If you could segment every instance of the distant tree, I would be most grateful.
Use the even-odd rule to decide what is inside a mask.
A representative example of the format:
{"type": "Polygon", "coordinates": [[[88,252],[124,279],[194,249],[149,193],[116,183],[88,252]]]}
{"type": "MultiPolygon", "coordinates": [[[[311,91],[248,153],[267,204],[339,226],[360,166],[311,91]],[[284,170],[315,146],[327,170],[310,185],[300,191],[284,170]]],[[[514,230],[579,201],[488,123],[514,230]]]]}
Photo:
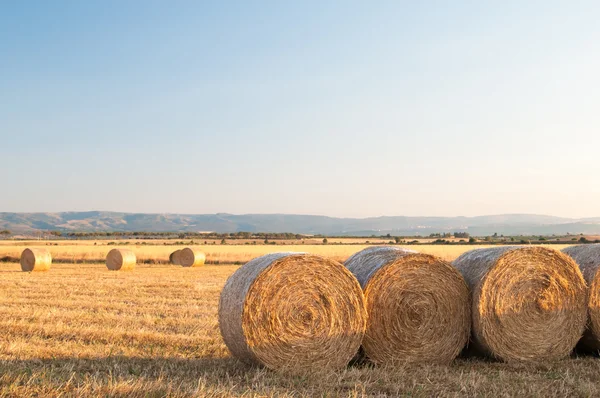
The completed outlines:
{"type": "Polygon", "coordinates": [[[221,244],[224,245],[227,243],[225,238],[224,238],[221,240],[221,244]]]}
{"type": "Polygon", "coordinates": [[[269,244],[268,238],[265,238],[264,243],[265,244],[269,244]]]}
{"type": "Polygon", "coordinates": [[[9,230],[1,230],[0,233],[0,235],[11,235],[11,231],[9,230]]]}
{"type": "Polygon", "coordinates": [[[472,237],[469,237],[469,241],[467,242],[471,243],[471,244],[476,242],[476,239],[472,237]]]}
{"type": "Polygon", "coordinates": [[[589,242],[587,238],[583,237],[582,236],[579,240],[580,243],[587,243],[589,242]]]}
{"type": "Polygon", "coordinates": [[[327,244],[328,242],[327,238],[324,238],[322,242],[324,243],[322,244],[327,244]]]}
{"type": "Polygon", "coordinates": [[[401,238],[399,237],[394,237],[395,242],[396,244],[401,243],[401,238]]]}

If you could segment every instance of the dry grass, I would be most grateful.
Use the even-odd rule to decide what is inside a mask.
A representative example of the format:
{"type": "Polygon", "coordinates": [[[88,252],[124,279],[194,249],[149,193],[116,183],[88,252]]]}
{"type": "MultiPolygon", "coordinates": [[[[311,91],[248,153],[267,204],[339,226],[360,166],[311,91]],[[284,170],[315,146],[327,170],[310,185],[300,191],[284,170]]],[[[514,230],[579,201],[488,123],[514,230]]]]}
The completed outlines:
{"type": "Polygon", "coordinates": [[[133,273],[110,273],[103,264],[57,264],[47,273],[23,273],[16,263],[0,263],[0,396],[97,396],[160,397],[280,396],[284,397],[317,396],[359,397],[364,396],[535,396],[596,396],[600,394],[600,358],[586,357],[539,365],[510,365],[502,363],[460,359],[451,366],[415,366],[391,369],[355,366],[336,372],[327,372],[309,377],[284,376],[264,369],[248,367],[231,358],[220,336],[217,319],[218,296],[226,280],[238,267],[210,265],[198,268],[185,268],[167,265],[140,265],[133,273]]]}

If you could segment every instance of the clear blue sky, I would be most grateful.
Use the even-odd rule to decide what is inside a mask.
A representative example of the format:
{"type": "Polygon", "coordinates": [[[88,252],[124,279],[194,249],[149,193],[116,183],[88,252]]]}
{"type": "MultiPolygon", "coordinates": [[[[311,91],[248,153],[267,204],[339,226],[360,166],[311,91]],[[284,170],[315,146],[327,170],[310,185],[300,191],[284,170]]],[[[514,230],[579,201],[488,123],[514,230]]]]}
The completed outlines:
{"type": "Polygon", "coordinates": [[[359,217],[385,215],[475,215],[505,213],[541,213],[572,217],[600,216],[600,159],[600,3],[596,1],[404,1],[271,1],[22,1],[0,1],[0,211],[66,211],[99,210],[170,213],[293,213],[359,217]]]}

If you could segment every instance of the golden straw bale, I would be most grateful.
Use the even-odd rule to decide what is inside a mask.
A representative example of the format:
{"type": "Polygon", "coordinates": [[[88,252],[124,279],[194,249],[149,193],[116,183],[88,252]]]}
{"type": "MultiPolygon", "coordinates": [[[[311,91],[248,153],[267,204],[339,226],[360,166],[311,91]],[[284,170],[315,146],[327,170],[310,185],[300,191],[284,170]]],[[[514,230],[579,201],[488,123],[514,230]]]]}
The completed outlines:
{"type": "Polygon", "coordinates": [[[578,265],[588,286],[588,321],[586,330],[578,348],[590,351],[600,351],[600,275],[598,271],[600,267],[600,244],[592,244],[590,245],[582,245],[567,247],[563,252],[573,258],[578,265]]]}
{"type": "Polygon", "coordinates": [[[391,364],[399,362],[414,363],[449,363],[458,355],[469,340],[471,318],[469,289],[461,274],[449,263],[439,258],[409,250],[392,247],[371,247],[354,254],[344,264],[356,276],[364,291],[368,316],[366,333],[362,345],[364,353],[373,362],[379,364],[391,364]]]}
{"type": "Polygon", "coordinates": [[[185,267],[198,267],[204,265],[206,258],[204,253],[196,249],[188,248],[184,248],[186,249],[181,250],[179,254],[179,264],[185,267]]]}
{"type": "Polygon", "coordinates": [[[219,326],[224,340],[231,353],[240,360],[250,364],[261,364],[271,369],[296,373],[308,373],[325,369],[337,369],[345,367],[358,351],[364,334],[366,323],[366,311],[362,291],[358,282],[344,266],[336,261],[319,256],[303,253],[273,253],[254,259],[238,269],[228,280],[221,293],[219,307],[219,326]]]}
{"type": "Polygon", "coordinates": [[[172,252],[169,257],[169,262],[174,265],[181,265],[180,260],[180,258],[181,250],[177,250],[173,252],[172,252]]]}
{"type": "Polygon", "coordinates": [[[50,252],[46,249],[34,248],[27,248],[22,252],[20,260],[21,267],[22,271],[28,272],[35,271],[46,271],[50,269],[52,261],[52,257],[50,252]]]}
{"type": "Polygon", "coordinates": [[[130,250],[126,249],[121,249],[115,248],[110,251],[107,256],[106,260],[106,264],[108,269],[113,271],[124,270],[134,270],[136,263],[136,257],[134,252],[130,250]]]}
{"type": "Polygon", "coordinates": [[[543,361],[560,359],[569,355],[584,331],[587,313],[586,284],[576,263],[568,256],[556,250],[540,247],[525,247],[507,246],[473,250],[462,255],[452,263],[463,275],[472,291],[473,343],[477,351],[507,361],[543,361]]]}

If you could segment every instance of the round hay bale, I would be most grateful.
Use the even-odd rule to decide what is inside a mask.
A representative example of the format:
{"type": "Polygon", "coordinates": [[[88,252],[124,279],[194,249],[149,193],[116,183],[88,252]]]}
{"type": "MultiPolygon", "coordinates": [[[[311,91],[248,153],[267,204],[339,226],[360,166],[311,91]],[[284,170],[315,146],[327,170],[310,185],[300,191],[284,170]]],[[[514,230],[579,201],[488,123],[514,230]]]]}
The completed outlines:
{"type": "Polygon", "coordinates": [[[319,256],[302,253],[273,253],[254,259],[238,269],[228,280],[221,293],[219,307],[219,327],[225,343],[233,355],[242,361],[251,364],[261,364],[271,369],[296,373],[308,373],[325,369],[344,368],[358,351],[364,334],[366,323],[366,312],[362,291],[358,282],[344,266],[336,261],[319,256]]]}
{"type": "Polygon", "coordinates": [[[588,318],[587,327],[583,337],[580,341],[578,349],[589,351],[600,351],[600,276],[598,272],[600,265],[600,244],[594,244],[590,245],[581,245],[568,247],[561,251],[573,258],[578,265],[588,286],[588,318]]]}
{"type": "Polygon", "coordinates": [[[46,271],[50,269],[52,261],[52,257],[50,252],[46,249],[34,248],[27,248],[22,252],[20,260],[21,267],[22,271],[26,272],[37,271],[46,271]]]}
{"type": "Polygon", "coordinates": [[[364,353],[372,362],[383,365],[400,362],[411,363],[449,363],[458,355],[468,342],[470,331],[470,296],[468,287],[461,274],[449,263],[439,258],[409,250],[392,247],[370,247],[355,254],[346,261],[345,266],[355,275],[364,291],[368,317],[366,332],[362,345],[364,353]]]}
{"type": "Polygon", "coordinates": [[[177,250],[173,252],[172,252],[169,257],[169,262],[174,265],[181,265],[180,262],[180,258],[181,250],[177,250]]]}
{"type": "Polygon", "coordinates": [[[505,361],[544,361],[560,359],[570,354],[584,331],[587,311],[586,284],[578,267],[570,257],[556,250],[540,247],[518,247],[510,246],[473,250],[462,255],[452,263],[464,276],[472,292],[473,341],[475,350],[505,361]]]}
{"type": "Polygon", "coordinates": [[[107,256],[106,260],[106,264],[108,269],[113,271],[124,270],[134,270],[136,263],[136,257],[134,252],[130,250],[126,249],[119,249],[115,248],[110,251],[107,256]]]}
{"type": "Polygon", "coordinates": [[[195,249],[190,248],[186,248],[180,251],[179,258],[179,264],[185,267],[198,267],[204,265],[205,261],[205,254],[195,249]]]}

